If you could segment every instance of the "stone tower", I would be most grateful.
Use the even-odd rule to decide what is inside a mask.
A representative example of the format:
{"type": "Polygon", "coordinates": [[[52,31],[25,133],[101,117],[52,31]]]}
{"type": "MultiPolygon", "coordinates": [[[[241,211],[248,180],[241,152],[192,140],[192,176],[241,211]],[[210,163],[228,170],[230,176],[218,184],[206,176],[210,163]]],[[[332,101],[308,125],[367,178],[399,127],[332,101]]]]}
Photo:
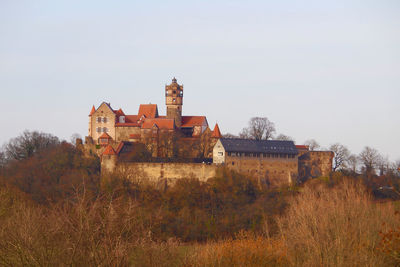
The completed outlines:
{"type": "Polygon", "coordinates": [[[167,116],[165,116],[169,119],[174,119],[175,124],[178,128],[181,127],[182,120],[182,116],[183,94],[183,85],[179,85],[177,82],[176,78],[174,77],[171,84],[165,86],[166,100],[167,112],[167,116]]]}

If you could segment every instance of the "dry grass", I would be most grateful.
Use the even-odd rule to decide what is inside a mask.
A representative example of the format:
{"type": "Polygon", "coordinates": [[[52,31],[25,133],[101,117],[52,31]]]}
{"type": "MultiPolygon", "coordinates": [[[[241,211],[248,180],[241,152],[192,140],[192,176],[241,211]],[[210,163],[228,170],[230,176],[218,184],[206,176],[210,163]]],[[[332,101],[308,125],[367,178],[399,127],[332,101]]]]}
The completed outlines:
{"type": "Polygon", "coordinates": [[[116,199],[107,198],[90,201],[84,196],[77,196],[76,201],[72,203],[65,203],[49,207],[45,207],[34,204],[8,188],[0,188],[0,266],[133,266],[261,266],[382,266],[395,265],[398,258],[400,245],[400,222],[391,203],[378,204],[372,201],[362,185],[346,180],[338,186],[330,188],[320,184],[313,187],[304,187],[300,194],[290,200],[290,205],[286,213],[278,219],[279,235],[272,237],[254,234],[250,232],[240,232],[234,238],[200,244],[183,244],[173,238],[165,242],[157,241],[151,234],[152,225],[146,224],[143,218],[146,214],[133,199],[120,197],[116,199]]]}
{"type": "Polygon", "coordinates": [[[395,211],[392,203],[378,204],[373,202],[363,186],[350,180],[345,180],[333,189],[321,184],[313,188],[305,187],[301,194],[291,200],[289,209],[284,217],[280,218],[278,223],[281,229],[281,237],[288,250],[288,259],[292,266],[383,266],[388,264],[387,258],[377,250],[380,240],[379,232],[400,224],[395,215],[395,211]]]}
{"type": "Polygon", "coordinates": [[[249,234],[244,235],[240,235],[235,239],[229,239],[216,242],[212,242],[202,245],[198,245],[194,247],[191,257],[187,261],[188,266],[213,266],[217,267],[230,266],[287,266],[286,249],[283,243],[279,240],[268,239],[260,236],[256,236],[249,234]]]}

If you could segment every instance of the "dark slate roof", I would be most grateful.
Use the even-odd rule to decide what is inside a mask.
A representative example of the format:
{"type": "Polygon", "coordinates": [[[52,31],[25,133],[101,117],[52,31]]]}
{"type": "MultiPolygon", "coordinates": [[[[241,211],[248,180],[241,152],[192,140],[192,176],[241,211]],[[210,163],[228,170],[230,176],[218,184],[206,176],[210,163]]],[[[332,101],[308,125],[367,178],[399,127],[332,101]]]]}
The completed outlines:
{"type": "Polygon", "coordinates": [[[293,141],[268,140],[261,140],[239,139],[222,138],[218,140],[220,140],[226,152],[264,153],[272,153],[299,154],[293,141]]]}

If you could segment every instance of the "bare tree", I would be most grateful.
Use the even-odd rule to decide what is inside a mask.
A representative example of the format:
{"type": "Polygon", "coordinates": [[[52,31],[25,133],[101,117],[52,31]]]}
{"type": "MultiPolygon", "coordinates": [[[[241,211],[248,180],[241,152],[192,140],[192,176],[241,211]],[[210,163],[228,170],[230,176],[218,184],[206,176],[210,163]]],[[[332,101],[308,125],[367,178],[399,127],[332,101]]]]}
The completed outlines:
{"type": "Polygon", "coordinates": [[[76,133],[72,134],[70,138],[70,142],[74,145],[76,145],[77,138],[78,139],[82,139],[82,136],[80,134],[76,133]]]}
{"type": "Polygon", "coordinates": [[[235,135],[230,133],[227,133],[223,135],[223,138],[229,138],[232,139],[237,138],[239,137],[235,135]]]}
{"type": "Polygon", "coordinates": [[[278,135],[275,139],[275,140],[288,141],[293,141],[294,143],[294,138],[291,137],[281,133],[281,134],[278,135]]]}
{"type": "Polygon", "coordinates": [[[338,169],[345,167],[345,165],[350,155],[348,148],[343,145],[339,143],[335,143],[330,146],[330,150],[334,152],[333,167],[333,171],[335,171],[338,169]]]}
{"type": "Polygon", "coordinates": [[[248,139],[252,139],[250,136],[250,134],[248,128],[243,128],[241,132],[239,134],[239,138],[248,139]]]}
{"type": "Polygon", "coordinates": [[[20,160],[31,157],[35,153],[41,150],[52,147],[60,143],[59,139],[57,137],[50,134],[34,131],[32,132],[28,131],[24,131],[23,134],[17,137],[10,140],[8,144],[6,144],[5,149],[5,154],[6,158],[11,159],[20,160]]]}
{"type": "Polygon", "coordinates": [[[6,157],[4,152],[2,151],[0,151],[0,170],[5,166],[6,162],[6,157]]]}
{"type": "Polygon", "coordinates": [[[391,163],[388,157],[389,156],[384,157],[380,155],[377,163],[377,167],[379,170],[379,175],[383,175],[389,173],[387,172],[391,172],[395,169],[394,164],[391,163]]]}
{"type": "Polygon", "coordinates": [[[356,173],[359,160],[358,156],[353,154],[349,155],[347,159],[346,164],[350,170],[354,173],[356,173]]]}
{"type": "Polygon", "coordinates": [[[381,157],[376,149],[366,146],[360,154],[359,156],[360,160],[364,166],[367,175],[368,174],[373,174],[375,169],[379,163],[381,157]]]}
{"type": "Polygon", "coordinates": [[[309,146],[309,150],[312,151],[316,150],[316,149],[320,148],[320,146],[318,142],[314,139],[308,139],[310,140],[306,140],[304,143],[304,145],[309,146]]]}
{"type": "Polygon", "coordinates": [[[273,122],[269,121],[267,117],[252,117],[248,123],[248,127],[242,129],[244,130],[238,135],[242,138],[261,140],[265,139],[266,140],[271,139],[276,130],[275,131],[275,126],[273,122]]]}

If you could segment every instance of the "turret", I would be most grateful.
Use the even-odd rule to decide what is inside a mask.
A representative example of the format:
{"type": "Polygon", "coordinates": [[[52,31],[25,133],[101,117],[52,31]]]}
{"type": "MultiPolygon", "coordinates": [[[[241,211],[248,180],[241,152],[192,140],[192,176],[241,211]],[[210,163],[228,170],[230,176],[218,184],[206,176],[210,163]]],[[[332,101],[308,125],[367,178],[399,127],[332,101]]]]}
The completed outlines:
{"type": "Polygon", "coordinates": [[[91,137],[92,135],[92,116],[95,112],[96,110],[94,105],[93,105],[89,115],[88,133],[88,136],[91,137]]]}
{"type": "Polygon", "coordinates": [[[165,86],[165,93],[166,99],[167,113],[166,117],[169,119],[174,119],[175,124],[178,128],[181,126],[182,120],[182,116],[183,94],[183,85],[179,85],[177,82],[176,78],[174,77],[171,84],[165,86]]]}

